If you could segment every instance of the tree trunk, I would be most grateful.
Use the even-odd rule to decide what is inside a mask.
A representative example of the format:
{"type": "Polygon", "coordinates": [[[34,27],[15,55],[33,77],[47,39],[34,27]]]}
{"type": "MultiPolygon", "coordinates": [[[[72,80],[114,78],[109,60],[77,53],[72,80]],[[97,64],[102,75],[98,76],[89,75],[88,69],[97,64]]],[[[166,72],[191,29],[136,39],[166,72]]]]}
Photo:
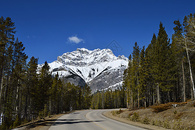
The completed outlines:
{"type": "Polygon", "coordinates": [[[192,87],[193,92],[194,96],[193,94],[194,98],[191,99],[194,99],[195,97],[195,91],[193,77],[192,72],[190,59],[189,58],[189,54],[187,46],[186,39],[185,40],[185,47],[187,55],[187,57],[189,65],[190,76],[192,87]]]}
{"type": "Polygon", "coordinates": [[[157,95],[157,104],[158,104],[162,103],[160,101],[160,94],[159,83],[157,83],[157,89],[156,87],[157,95]]]}
{"type": "Polygon", "coordinates": [[[104,92],[103,90],[102,97],[102,109],[104,109],[104,92]]]}
{"type": "Polygon", "coordinates": [[[154,90],[152,90],[152,98],[153,104],[152,105],[156,104],[155,103],[155,99],[154,90]]]}
{"type": "Polygon", "coordinates": [[[182,62],[182,68],[183,80],[183,102],[186,102],[185,87],[185,74],[184,70],[183,59],[182,62]]]}
{"type": "Polygon", "coordinates": [[[139,88],[138,90],[138,109],[139,107],[139,88]]]}
{"type": "Polygon", "coordinates": [[[133,109],[134,105],[133,96],[132,90],[130,90],[130,94],[131,96],[130,100],[132,101],[130,101],[131,107],[129,108],[133,109]]]}
{"type": "Polygon", "coordinates": [[[129,89],[127,89],[127,95],[126,104],[128,110],[129,108],[129,89]]]}
{"type": "Polygon", "coordinates": [[[2,77],[0,77],[0,98],[1,100],[2,91],[3,87],[3,75],[1,75],[2,77]]]}

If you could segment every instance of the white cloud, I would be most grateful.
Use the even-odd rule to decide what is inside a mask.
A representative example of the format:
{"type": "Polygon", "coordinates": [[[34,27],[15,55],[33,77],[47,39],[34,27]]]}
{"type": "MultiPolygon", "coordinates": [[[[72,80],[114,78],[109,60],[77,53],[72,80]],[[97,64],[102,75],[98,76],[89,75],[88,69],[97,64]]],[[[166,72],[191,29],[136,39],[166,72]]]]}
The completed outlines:
{"type": "Polygon", "coordinates": [[[71,36],[73,37],[69,37],[68,40],[69,42],[79,44],[77,43],[84,42],[84,40],[80,38],[79,38],[76,36],[71,36]]]}

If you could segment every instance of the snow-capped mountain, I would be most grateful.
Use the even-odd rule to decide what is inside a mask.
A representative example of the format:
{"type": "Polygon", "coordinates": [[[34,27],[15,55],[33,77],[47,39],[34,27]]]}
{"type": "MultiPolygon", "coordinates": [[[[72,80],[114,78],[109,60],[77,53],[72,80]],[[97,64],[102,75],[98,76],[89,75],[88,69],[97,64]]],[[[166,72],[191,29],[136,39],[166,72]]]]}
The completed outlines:
{"type": "Polygon", "coordinates": [[[90,50],[83,48],[78,48],[76,51],[64,53],[62,56],[58,56],[57,61],[51,62],[53,63],[49,63],[50,69],[50,70],[54,75],[58,73],[61,77],[63,77],[71,82],[76,84],[77,85],[81,85],[77,82],[84,82],[88,84],[89,84],[92,89],[93,93],[96,90],[109,88],[116,88],[117,86],[121,86],[122,82],[122,76],[124,71],[127,67],[128,63],[128,59],[124,56],[120,56],[116,57],[112,52],[110,49],[100,49],[90,50]],[[75,77],[78,80],[74,81],[75,77]]]}

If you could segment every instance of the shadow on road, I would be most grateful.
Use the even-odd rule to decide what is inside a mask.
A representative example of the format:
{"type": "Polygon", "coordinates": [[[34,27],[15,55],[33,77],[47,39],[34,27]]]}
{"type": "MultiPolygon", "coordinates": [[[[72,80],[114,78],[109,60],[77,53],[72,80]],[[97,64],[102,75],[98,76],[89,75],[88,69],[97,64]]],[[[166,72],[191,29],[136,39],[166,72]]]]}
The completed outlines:
{"type": "Polygon", "coordinates": [[[87,121],[89,120],[80,120],[79,122],[79,119],[59,119],[52,125],[58,125],[71,124],[85,123],[98,122],[102,122],[103,120],[87,121]]]}
{"type": "MultiPolygon", "coordinates": [[[[81,120],[79,119],[57,119],[58,122],[59,121],[70,121],[81,120]]],[[[56,119],[49,119],[45,121],[52,121],[52,122],[56,121],[56,119]]]]}

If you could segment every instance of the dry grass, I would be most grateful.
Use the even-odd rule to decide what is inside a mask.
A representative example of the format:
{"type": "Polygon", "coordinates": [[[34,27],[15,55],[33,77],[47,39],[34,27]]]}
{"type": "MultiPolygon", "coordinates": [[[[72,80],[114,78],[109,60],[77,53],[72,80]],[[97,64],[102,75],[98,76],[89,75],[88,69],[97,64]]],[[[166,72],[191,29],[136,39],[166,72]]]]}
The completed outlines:
{"type": "Polygon", "coordinates": [[[153,106],[149,108],[144,109],[132,110],[131,111],[129,110],[124,111],[116,116],[121,117],[119,118],[124,118],[128,120],[132,120],[137,121],[146,124],[148,124],[163,127],[167,129],[184,130],[194,130],[195,128],[195,106],[194,108],[195,101],[191,101],[189,102],[177,103],[173,102],[165,104],[157,105],[159,106],[153,106]],[[175,108],[171,105],[173,104],[177,104],[177,107],[175,108]],[[136,112],[138,115],[138,116],[135,114],[136,112]]]}
{"type": "Polygon", "coordinates": [[[158,112],[156,113],[161,112],[167,110],[173,107],[173,105],[177,105],[177,108],[179,106],[183,106],[187,104],[187,102],[179,102],[181,103],[175,102],[168,102],[170,103],[163,104],[152,106],[150,107],[153,108],[153,112],[158,112]]]}

